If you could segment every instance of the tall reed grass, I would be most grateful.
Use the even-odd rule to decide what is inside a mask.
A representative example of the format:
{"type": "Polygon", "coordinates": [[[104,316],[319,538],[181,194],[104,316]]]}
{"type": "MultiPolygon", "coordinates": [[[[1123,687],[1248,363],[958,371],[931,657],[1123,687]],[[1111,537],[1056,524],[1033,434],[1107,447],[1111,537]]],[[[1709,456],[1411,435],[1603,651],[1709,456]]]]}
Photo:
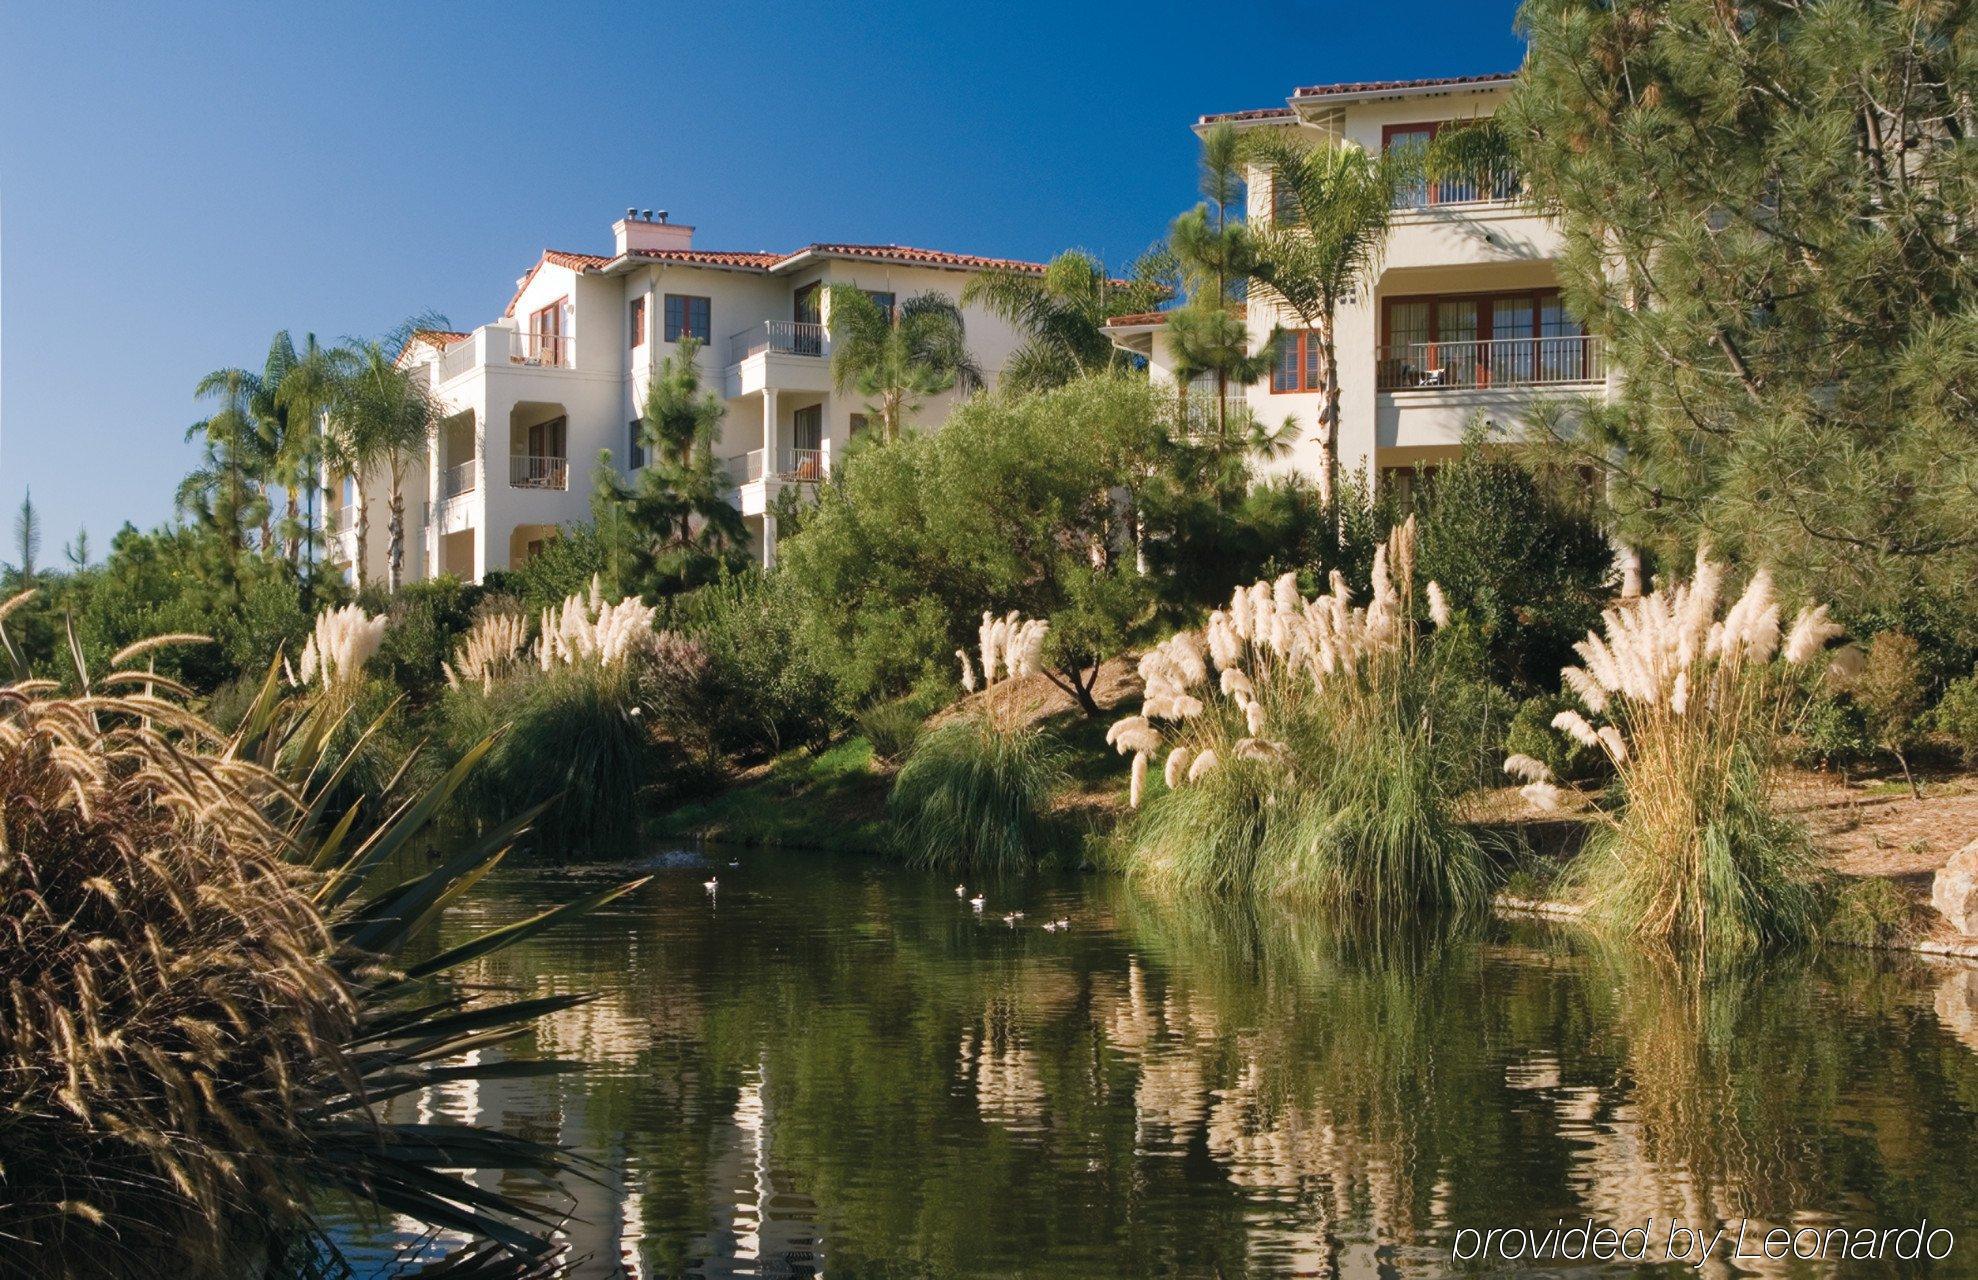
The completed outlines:
{"type": "Polygon", "coordinates": [[[454,1272],[504,1280],[544,1274],[556,1258],[554,1181],[570,1167],[562,1152],[523,1137],[472,1125],[397,1123],[381,1110],[387,1099],[440,1084],[568,1069],[487,1052],[527,1034],[534,1019],[582,999],[504,1000],[448,988],[449,971],[623,892],[617,888],[412,960],[406,948],[513,844],[529,814],[401,879],[383,871],[430,836],[430,824],[489,750],[481,742],[432,785],[399,795],[382,817],[333,803],[351,760],[325,754],[351,706],[322,689],[294,698],[272,666],[236,730],[225,734],[187,709],[188,690],[135,664],[157,646],[198,637],[164,637],[123,650],[99,679],[78,660],[75,695],[20,670],[0,691],[0,971],[8,983],[0,1026],[0,1274],[29,1277],[233,1276],[272,1268],[302,1239],[333,1255],[313,1216],[325,1195],[350,1195],[407,1220],[472,1236],[454,1272]],[[502,1188],[489,1191],[461,1175],[472,1168],[505,1170],[502,1188]]]}
{"type": "MultiPolygon", "coordinates": [[[[1725,597],[1726,569],[1700,551],[1691,580],[1672,582],[1606,610],[1602,628],[1575,647],[1585,664],[1564,669],[1564,684],[1588,711],[1562,710],[1552,723],[1558,731],[1605,755],[1615,768],[1617,808],[1604,815],[1567,877],[1599,918],[1629,932],[1677,941],[1741,948],[1810,936],[1820,912],[1806,834],[1771,806],[1770,788],[1787,730],[1812,702],[1822,672],[1854,669],[1860,653],[1851,646],[1829,649],[1843,629],[1829,619],[1825,605],[1807,605],[1787,630],[1770,574],[1760,568],[1733,601],[1725,597]]],[[[1515,756],[1506,769],[1526,779],[1525,795],[1542,806],[1554,803],[1558,793],[1542,763],[1515,756]]]]}
{"type": "Polygon", "coordinates": [[[1462,673],[1438,648],[1433,627],[1449,619],[1439,586],[1428,583],[1418,606],[1414,576],[1415,524],[1396,527],[1375,555],[1370,600],[1356,606],[1344,580],[1334,572],[1327,593],[1307,599],[1292,575],[1238,589],[1201,632],[1181,632],[1142,657],[1145,694],[1141,711],[1114,724],[1107,740],[1135,760],[1130,798],[1138,813],[1121,834],[1121,855],[1127,870],[1145,880],[1182,891],[1254,890],[1269,895],[1368,907],[1386,916],[1423,903],[1468,909],[1487,896],[1487,860],[1478,842],[1455,818],[1451,805],[1472,774],[1474,728],[1450,713],[1462,673]],[[1142,782],[1159,759],[1158,783],[1142,782]]]}
{"type": "Polygon", "coordinates": [[[958,715],[919,736],[901,768],[886,806],[898,850],[913,864],[1001,874],[1025,871],[1053,852],[1056,838],[1048,816],[1052,799],[1066,781],[1068,754],[1062,744],[1041,727],[1001,725],[992,713],[979,710],[958,715]]]}

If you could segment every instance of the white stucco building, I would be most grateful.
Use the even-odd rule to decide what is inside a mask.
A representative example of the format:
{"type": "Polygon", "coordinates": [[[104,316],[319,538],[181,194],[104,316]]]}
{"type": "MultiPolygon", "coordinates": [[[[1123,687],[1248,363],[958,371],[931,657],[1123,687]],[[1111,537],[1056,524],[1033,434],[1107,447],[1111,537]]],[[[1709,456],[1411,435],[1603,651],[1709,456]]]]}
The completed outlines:
{"type": "MultiPolygon", "coordinates": [[[[775,555],[775,499],[786,487],[815,485],[866,419],[863,396],[833,389],[828,298],[832,285],[856,285],[887,306],[932,290],[957,299],[971,274],[993,267],[1041,273],[1040,264],[891,245],[813,244],[789,253],[699,250],[691,227],[629,210],[614,226],[609,255],[547,250],[521,279],[500,319],[468,332],[421,332],[401,359],[425,377],[447,415],[406,491],[405,579],[451,574],[470,581],[522,563],[563,525],[588,520],[592,473],[602,449],[627,476],[642,464],[635,428],[650,374],[688,336],[699,340],[702,386],[722,398],[727,413],[716,449],[764,563],[775,555]]],[[[356,505],[369,509],[366,577],[387,577],[387,484],[377,475],[326,491],[327,561],[348,571],[356,557],[356,505]]],[[[967,346],[991,386],[1020,339],[1009,324],[978,306],[965,309],[967,346]]],[[[923,429],[938,426],[959,399],[953,390],[925,401],[914,422],[923,429]]]]}
{"type": "MultiPolygon", "coordinates": [[[[1372,285],[1342,309],[1335,323],[1341,390],[1340,460],[1344,474],[1364,474],[1377,484],[1455,455],[1468,425],[1476,418],[1511,429],[1538,399],[1604,393],[1608,375],[1602,347],[1560,303],[1557,270],[1562,240],[1556,224],[1522,204],[1515,174],[1493,180],[1431,182],[1402,193],[1372,285]]],[[[1201,117],[1197,129],[1227,121],[1242,130],[1288,129],[1317,143],[1381,150],[1423,142],[1437,131],[1490,117],[1516,78],[1503,74],[1421,80],[1300,87],[1283,106],[1201,117]]],[[[1295,317],[1253,300],[1245,310],[1254,351],[1279,329],[1274,370],[1263,382],[1236,392],[1267,425],[1296,421],[1296,446],[1272,466],[1318,476],[1325,466],[1316,352],[1295,317]]],[[[1174,381],[1161,313],[1121,317],[1108,326],[1116,344],[1146,356],[1156,380],[1174,381]]],[[[1272,213],[1268,175],[1253,171],[1248,184],[1248,218],[1266,221],[1272,213]]],[[[1215,390],[1190,387],[1190,401],[1215,390]]]]}

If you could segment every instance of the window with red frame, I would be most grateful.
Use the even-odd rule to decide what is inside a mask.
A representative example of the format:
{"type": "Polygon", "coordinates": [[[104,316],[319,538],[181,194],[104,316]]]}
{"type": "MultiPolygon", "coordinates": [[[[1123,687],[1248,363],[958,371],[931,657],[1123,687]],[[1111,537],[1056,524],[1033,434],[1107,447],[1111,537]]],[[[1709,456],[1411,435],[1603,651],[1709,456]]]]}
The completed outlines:
{"type": "Polygon", "coordinates": [[[1321,390],[1321,348],[1318,335],[1310,330],[1280,331],[1275,342],[1271,384],[1272,393],[1311,392],[1321,390]]]}

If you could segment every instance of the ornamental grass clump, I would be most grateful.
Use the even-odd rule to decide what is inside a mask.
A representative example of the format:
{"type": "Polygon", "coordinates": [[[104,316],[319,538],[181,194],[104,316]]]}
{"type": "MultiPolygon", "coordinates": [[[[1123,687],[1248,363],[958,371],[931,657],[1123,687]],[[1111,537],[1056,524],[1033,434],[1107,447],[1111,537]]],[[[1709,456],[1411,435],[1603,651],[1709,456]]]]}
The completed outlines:
{"type": "Polygon", "coordinates": [[[468,1235],[449,1272],[509,1280],[548,1274],[559,1250],[554,1182],[573,1162],[555,1147],[479,1125],[393,1120],[383,1104],[404,1094],[569,1069],[491,1050],[528,1035],[535,1020],[582,1002],[581,995],[515,1000],[450,986],[452,971],[626,891],[616,888],[436,950],[429,944],[438,915],[509,850],[530,814],[432,859],[399,857],[429,847],[432,821],[490,749],[481,741],[430,787],[395,790],[381,817],[335,804],[344,763],[324,753],[351,706],[317,687],[289,696],[274,665],[234,731],[225,734],[189,709],[185,687],[133,663],[161,645],[199,639],[166,636],[122,650],[108,675],[92,676],[74,639],[76,694],[26,672],[3,621],[25,595],[0,608],[0,651],[15,673],[0,689],[0,1153],[0,1274],[36,1280],[342,1272],[342,1259],[316,1218],[330,1198],[353,1199],[420,1230],[468,1235]],[[497,1189],[467,1171],[501,1170],[497,1189]]]}
{"type": "Polygon", "coordinates": [[[603,600],[600,580],[594,575],[588,596],[574,593],[564,601],[560,609],[544,609],[536,649],[539,665],[545,673],[557,667],[591,663],[605,667],[618,666],[643,652],[652,643],[656,610],[633,595],[613,603],[603,600]]]}
{"type": "MultiPolygon", "coordinates": [[[[636,597],[607,601],[595,577],[588,593],[571,594],[561,606],[543,611],[530,664],[521,663],[516,621],[484,619],[463,644],[442,709],[443,736],[457,750],[504,726],[485,768],[475,777],[465,809],[478,821],[501,820],[535,806],[545,806],[534,826],[539,843],[558,854],[625,846],[636,838],[640,794],[663,767],[650,713],[655,666],[663,657],[653,622],[657,612],[636,597]]],[[[666,655],[689,657],[668,646],[666,655]]]]}
{"type": "Polygon", "coordinates": [[[1049,855],[1057,842],[1048,814],[1054,797],[1067,780],[1068,753],[1058,738],[1034,723],[1024,722],[1008,699],[998,699],[994,686],[999,682],[1036,674],[1049,623],[1013,612],[1000,616],[985,611],[978,634],[981,680],[966,650],[957,650],[963,688],[971,694],[982,691],[973,704],[917,737],[903,762],[887,804],[897,850],[913,864],[1000,873],[1024,871],[1049,855]]]}
{"type": "Polygon", "coordinates": [[[368,615],[360,605],[352,604],[320,613],[296,665],[291,682],[298,686],[317,685],[327,693],[348,694],[361,683],[364,666],[379,650],[388,622],[387,615],[368,615]]]}
{"type": "MultiPolygon", "coordinates": [[[[1564,684],[1587,710],[1559,711],[1553,727],[1612,762],[1618,806],[1602,816],[1567,881],[1585,896],[1595,917],[1630,932],[1676,941],[1744,947],[1805,937],[1814,930],[1819,905],[1804,831],[1773,810],[1768,793],[1786,732],[1813,701],[1821,675],[1855,669],[1860,655],[1854,647],[1829,648],[1842,631],[1820,604],[1806,606],[1786,630],[1771,576],[1761,568],[1727,608],[1724,602],[1725,569],[1704,551],[1698,555],[1693,576],[1606,610],[1602,628],[1575,647],[1584,664],[1563,670],[1564,684]]],[[[1505,769],[1525,782],[1524,795],[1541,807],[1555,807],[1560,795],[1543,763],[1515,755],[1505,769]]]]}
{"type": "Polygon", "coordinates": [[[459,688],[464,683],[478,683],[485,693],[496,681],[514,674],[521,668],[528,637],[528,622],[520,613],[487,613],[476,620],[457,645],[451,660],[441,664],[449,688],[459,688]]]}
{"type": "Polygon", "coordinates": [[[1268,895],[1368,906],[1384,914],[1420,904],[1475,907],[1487,893],[1486,860],[1477,840],[1455,819],[1451,806],[1473,767],[1475,729],[1454,716],[1457,648],[1441,654],[1433,630],[1450,619],[1440,586],[1428,583],[1418,617],[1413,571],[1416,531],[1413,519],[1394,529],[1374,557],[1369,601],[1360,607],[1336,571],[1325,594],[1306,599],[1292,574],[1238,588],[1201,632],[1183,631],[1144,655],[1138,668],[1146,686],[1141,711],[1112,725],[1107,741],[1132,761],[1129,800],[1138,813],[1122,835],[1127,869],[1150,882],[1190,891],[1254,890],[1268,895]]]}

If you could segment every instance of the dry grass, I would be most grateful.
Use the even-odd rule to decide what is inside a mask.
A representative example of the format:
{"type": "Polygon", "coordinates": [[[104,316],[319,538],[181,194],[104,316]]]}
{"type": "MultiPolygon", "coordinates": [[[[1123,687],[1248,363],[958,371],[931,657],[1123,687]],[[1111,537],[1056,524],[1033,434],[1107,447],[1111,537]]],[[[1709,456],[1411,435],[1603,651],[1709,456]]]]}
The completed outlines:
{"type": "Polygon", "coordinates": [[[298,1064],[333,1061],[356,1016],[351,996],[328,958],[331,943],[304,873],[287,863],[279,821],[296,813],[293,795],[259,764],[229,755],[213,730],[164,699],[141,692],[61,697],[43,683],[22,681],[0,690],[0,972],[6,975],[5,1015],[0,1017],[0,1253],[8,1274],[31,1274],[64,1257],[79,1275],[206,1268],[241,1224],[302,1207],[300,1105],[308,1101],[298,1064]]]}

